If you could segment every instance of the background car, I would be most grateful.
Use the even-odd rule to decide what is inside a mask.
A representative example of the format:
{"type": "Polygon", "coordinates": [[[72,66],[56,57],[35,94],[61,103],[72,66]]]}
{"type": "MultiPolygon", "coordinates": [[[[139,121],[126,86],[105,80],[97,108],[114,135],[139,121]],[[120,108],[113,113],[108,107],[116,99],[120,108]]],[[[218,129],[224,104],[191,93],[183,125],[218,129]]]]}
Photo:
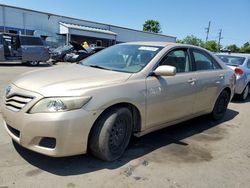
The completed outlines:
{"type": "Polygon", "coordinates": [[[235,80],[235,73],[208,51],[198,47],[173,43],[157,42],[135,42],[121,44],[110,47],[85,59],[79,64],[46,69],[46,70],[27,73],[14,81],[6,89],[3,98],[3,103],[1,110],[4,120],[5,129],[13,140],[24,147],[43,154],[54,157],[76,155],[91,151],[94,156],[107,161],[114,161],[123,155],[132,135],[141,136],[156,130],[208,113],[213,119],[218,120],[222,118],[226,112],[228,104],[233,95],[235,80]]]}
{"type": "Polygon", "coordinates": [[[219,53],[215,55],[217,56],[228,66],[235,72],[236,76],[236,85],[235,94],[239,96],[241,100],[245,101],[247,98],[250,92],[250,54],[232,53],[219,53]]]}
{"type": "Polygon", "coordinates": [[[94,54],[104,49],[106,47],[90,47],[92,48],[87,48],[84,50],[74,51],[65,55],[64,61],[71,62],[78,62],[84,59],[89,56],[94,54]]]}
{"type": "Polygon", "coordinates": [[[81,45],[81,44],[78,43],[74,41],[72,41],[71,40],[70,45],[67,45],[61,46],[55,49],[51,52],[51,57],[52,61],[57,62],[61,61],[65,61],[65,58],[66,54],[74,52],[74,51],[85,50],[81,45]]]}
{"type": "Polygon", "coordinates": [[[19,61],[23,63],[27,63],[29,65],[34,66],[38,65],[41,61],[45,62],[50,59],[49,58],[49,49],[44,43],[40,37],[21,35],[6,33],[0,33],[0,61],[3,62],[12,62],[19,61]]]}

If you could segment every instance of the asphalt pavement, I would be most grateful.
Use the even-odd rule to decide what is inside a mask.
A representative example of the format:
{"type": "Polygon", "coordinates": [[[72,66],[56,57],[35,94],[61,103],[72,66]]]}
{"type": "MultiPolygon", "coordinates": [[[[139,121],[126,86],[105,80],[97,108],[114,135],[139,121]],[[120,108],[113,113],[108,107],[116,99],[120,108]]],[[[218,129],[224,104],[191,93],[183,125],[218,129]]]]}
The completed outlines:
{"type": "MultiPolygon", "coordinates": [[[[160,187],[167,187],[176,188],[180,187],[197,188],[237,188],[250,188],[250,97],[246,102],[232,101],[224,119],[219,122],[212,121],[205,116],[200,117],[132,140],[123,157],[115,162],[110,163],[101,161],[95,158],[90,154],[61,158],[52,158],[38,154],[23,148],[13,142],[7,134],[2,124],[1,111],[0,114],[0,188],[15,187],[19,188],[28,187],[46,187],[61,188],[65,187],[69,188],[80,187],[105,187],[109,188],[128,187],[144,188],[149,187],[155,188],[160,187]]],[[[0,64],[0,95],[2,96],[4,90],[4,86],[13,79],[17,78],[22,73],[36,69],[43,69],[50,66],[42,63],[39,67],[29,67],[16,63],[14,64],[0,64]]],[[[65,63],[59,63],[57,66],[65,65],[65,63]]]]}

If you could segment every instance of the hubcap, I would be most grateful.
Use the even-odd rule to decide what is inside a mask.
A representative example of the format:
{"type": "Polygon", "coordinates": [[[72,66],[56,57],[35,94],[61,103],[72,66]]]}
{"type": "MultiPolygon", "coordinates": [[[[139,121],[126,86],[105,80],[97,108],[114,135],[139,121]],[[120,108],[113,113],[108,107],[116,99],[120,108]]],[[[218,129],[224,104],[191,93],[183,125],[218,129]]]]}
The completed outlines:
{"type": "Polygon", "coordinates": [[[244,91],[243,97],[244,101],[248,96],[249,92],[249,86],[247,85],[244,91]]]}
{"type": "Polygon", "coordinates": [[[31,61],[30,64],[33,65],[37,65],[37,61],[31,61]]]}
{"type": "Polygon", "coordinates": [[[123,143],[124,142],[127,130],[126,131],[127,125],[126,119],[119,117],[118,116],[113,126],[110,134],[109,143],[110,150],[115,153],[120,147],[123,143]]]}

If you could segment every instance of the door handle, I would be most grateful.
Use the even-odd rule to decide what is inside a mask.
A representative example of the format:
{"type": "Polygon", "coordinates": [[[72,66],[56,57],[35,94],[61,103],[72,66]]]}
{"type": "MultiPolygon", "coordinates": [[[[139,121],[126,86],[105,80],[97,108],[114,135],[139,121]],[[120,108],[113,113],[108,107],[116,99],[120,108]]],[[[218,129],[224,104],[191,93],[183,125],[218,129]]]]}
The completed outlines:
{"type": "Polygon", "coordinates": [[[189,83],[192,85],[194,85],[197,80],[193,78],[192,78],[188,80],[188,84],[189,83]]]}
{"type": "Polygon", "coordinates": [[[220,74],[219,77],[220,79],[224,79],[224,74],[220,74]]]}

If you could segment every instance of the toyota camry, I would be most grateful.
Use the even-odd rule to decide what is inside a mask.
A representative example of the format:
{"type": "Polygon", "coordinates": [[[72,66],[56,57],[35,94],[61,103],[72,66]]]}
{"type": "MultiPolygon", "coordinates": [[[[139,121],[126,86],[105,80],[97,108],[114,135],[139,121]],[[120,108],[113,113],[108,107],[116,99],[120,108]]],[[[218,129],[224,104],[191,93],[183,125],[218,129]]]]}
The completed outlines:
{"type": "Polygon", "coordinates": [[[193,46],[174,43],[156,42],[134,42],[115,45],[87,58],[79,64],[50,68],[26,73],[10,83],[6,88],[3,98],[2,112],[5,129],[13,140],[24,147],[42,154],[55,157],[83,154],[89,151],[95,156],[103,160],[112,161],[122,156],[129,142],[132,135],[139,137],[151,132],[201,115],[208,114],[215,120],[221,119],[226,112],[228,104],[234,94],[235,80],[234,72],[207,50],[193,46]]]}

